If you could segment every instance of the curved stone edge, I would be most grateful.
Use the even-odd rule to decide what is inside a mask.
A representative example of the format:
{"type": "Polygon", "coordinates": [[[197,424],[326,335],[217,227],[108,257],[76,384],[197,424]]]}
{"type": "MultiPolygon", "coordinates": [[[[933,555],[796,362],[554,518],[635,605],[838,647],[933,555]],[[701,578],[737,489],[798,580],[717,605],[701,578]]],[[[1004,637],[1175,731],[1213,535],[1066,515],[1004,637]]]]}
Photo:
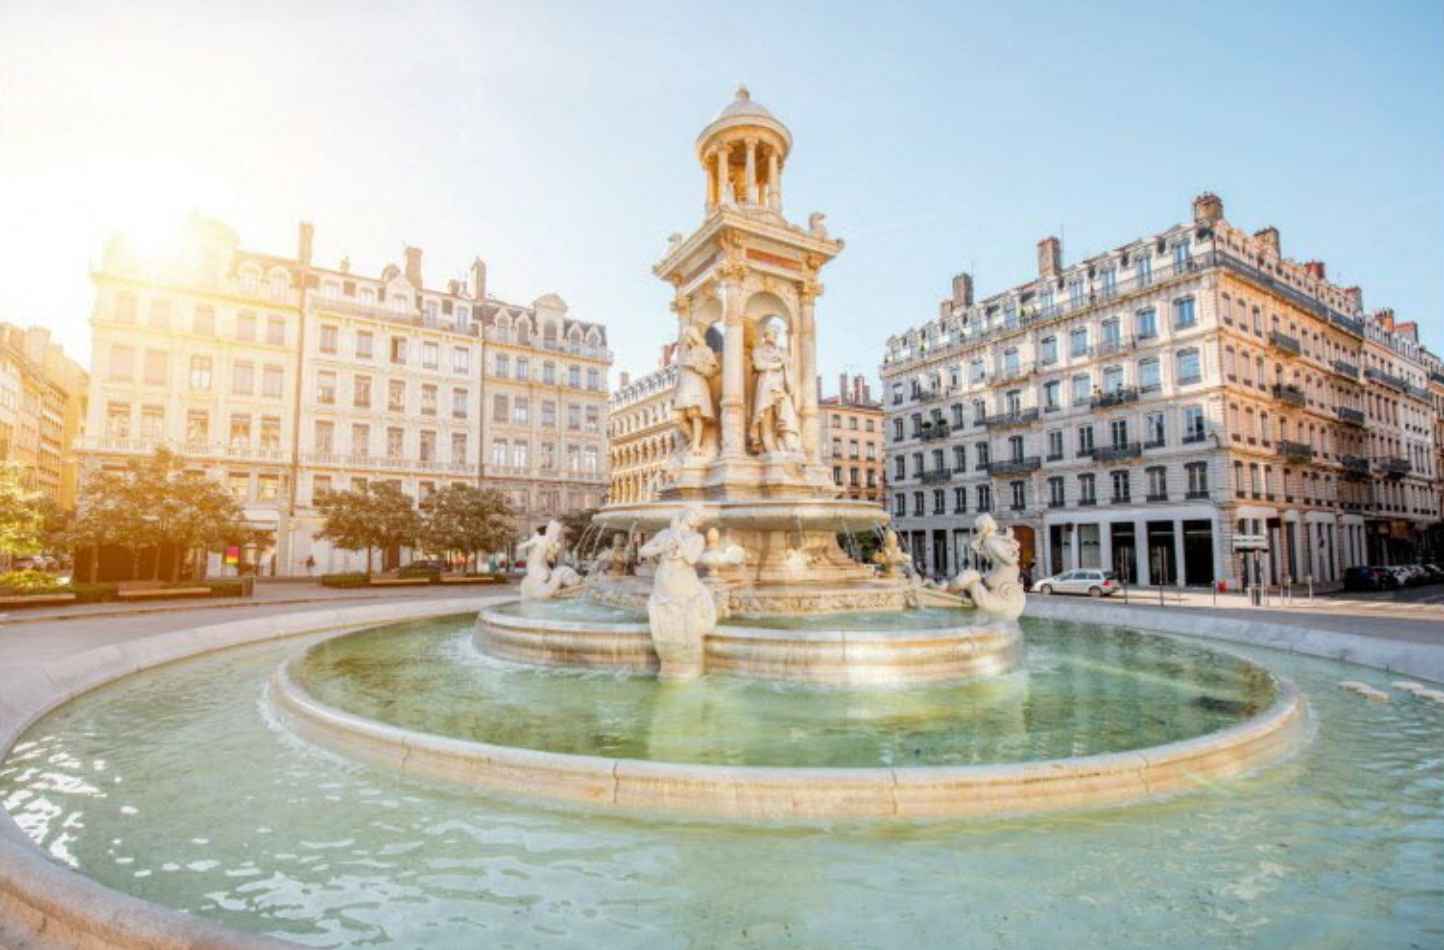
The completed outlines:
{"type": "Polygon", "coordinates": [[[271,699],[300,735],[325,747],[409,774],[457,782],[507,796],[648,815],[773,822],[855,819],[925,819],[1012,815],[1114,806],[1179,793],[1267,765],[1293,752],[1302,734],[1307,710],[1293,683],[1275,677],[1279,692],[1274,704],[1253,719],[1201,737],[1136,751],[1017,764],[904,768],[799,768],[695,765],[556,753],[438,737],[370,720],[329,706],[308,695],[292,676],[287,662],[273,675],[271,699]]]}
{"type": "MultiPolygon", "coordinates": [[[[745,618],[720,625],[705,641],[707,670],[767,679],[828,685],[911,685],[1007,674],[1017,668],[1022,658],[1022,631],[1016,624],[962,625],[906,633],[833,629],[791,630],[749,626],[745,618]]],[[[486,609],[478,614],[473,635],[479,650],[505,660],[551,666],[650,672],[660,667],[646,623],[528,618],[486,609]]]]}
{"type": "MultiPolygon", "coordinates": [[[[5,811],[0,810],[0,947],[151,948],[155,950],[229,948],[268,950],[295,946],[280,940],[238,931],[115,891],[46,857],[5,811]]],[[[476,611],[503,598],[492,596],[428,601],[406,601],[327,610],[306,611],[214,624],[125,642],[0,672],[0,757],[4,757],[26,729],[58,706],[94,689],[141,670],[227,648],[331,630],[347,630],[400,621],[476,611]]]]}
{"type": "Polygon", "coordinates": [[[1306,625],[1216,616],[1204,608],[1166,608],[1116,605],[1084,598],[1046,598],[1029,596],[1023,617],[1087,624],[1112,625],[1271,649],[1368,667],[1444,684],[1444,645],[1315,629],[1306,625]]]}

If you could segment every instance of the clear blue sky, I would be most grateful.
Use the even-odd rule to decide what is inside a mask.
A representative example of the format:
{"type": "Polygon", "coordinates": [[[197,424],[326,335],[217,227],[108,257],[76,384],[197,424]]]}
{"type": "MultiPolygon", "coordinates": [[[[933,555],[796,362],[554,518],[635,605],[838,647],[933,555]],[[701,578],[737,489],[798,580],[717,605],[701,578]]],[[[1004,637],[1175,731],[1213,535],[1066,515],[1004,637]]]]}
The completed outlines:
{"type": "Polygon", "coordinates": [[[1419,321],[1429,346],[1444,351],[1440,256],[1444,203],[1444,6],[1437,2],[1367,5],[1216,3],[1187,5],[778,3],[464,4],[82,4],[10,0],[0,11],[0,251],[7,291],[0,318],[52,325],[72,352],[88,357],[89,264],[112,229],[153,232],[193,208],[231,222],[249,248],[291,253],[298,219],[316,222],[318,256],[375,273],[408,242],[424,247],[428,284],[461,275],[474,254],[488,260],[493,291],[522,303],[555,289],[579,316],[608,323],[619,369],[648,370],[672,328],[668,288],[649,274],[671,231],[690,231],[700,219],[703,189],[692,140],[742,81],[794,131],[786,186],[787,213],[796,221],[819,209],[848,247],[824,274],[819,367],[830,382],[842,368],[874,376],[886,335],[934,314],[954,271],[973,269],[982,295],[1031,277],[1037,238],[1062,231],[1068,261],[1185,220],[1194,194],[1213,189],[1240,227],[1279,226],[1286,255],[1326,260],[1332,280],[1364,286],[1366,303],[1419,321]]]}

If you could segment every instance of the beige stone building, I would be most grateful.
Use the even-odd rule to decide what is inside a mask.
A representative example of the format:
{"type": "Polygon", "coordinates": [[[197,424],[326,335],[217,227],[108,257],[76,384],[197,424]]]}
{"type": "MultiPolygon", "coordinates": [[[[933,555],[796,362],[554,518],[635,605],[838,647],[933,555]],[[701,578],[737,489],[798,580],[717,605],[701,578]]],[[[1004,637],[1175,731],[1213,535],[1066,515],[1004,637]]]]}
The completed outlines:
{"type": "Polygon", "coordinates": [[[873,399],[870,387],[861,375],[850,378],[844,373],[839,376],[838,394],[834,396],[819,395],[819,413],[824,418],[826,429],[820,449],[824,462],[832,467],[833,479],[845,497],[874,501],[884,505],[886,501],[886,444],[883,437],[886,416],[881,402],[873,399]]]}
{"type": "MultiPolygon", "coordinates": [[[[477,258],[466,279],[428,288],[422,278],[422,251],[407,247],[403,268],[391,264],[375,277],[353,273],[347,260],[330,269],[313,262],[313,228],[301,224],[295,257],[244,251],[230,228],[198,218],[191,220],[179,259],[140,262],[119,242],[112,242],[95,274],[96,298],[86,464],[103,468],[164,445],[182,454],[188,464],[229,486],[253,524],[274,531],[275,547],[254,554],[262,570],[298,574],[355,569],[366,562],[364,553],[339,550],[314,535],[322,523],[313,503],[321,492],[391,480],[418,500],[450,481],[505,489],[519,508],[523,530],[566,508],[598,503],[604,483],[603,420],[609,355],[603,326],[573,320],[555,294],[523,307],[487,295],[485,265],[477,258]],[[495,421],[482,408],[505,404],[505,421],[495,421]]],[[[381,552],[380,563],[390,567],[411,557],[405,550],[381,552]]]]}
{"type": "Polygon", "coordinates": [[[40,327],[23,328],[0,322],[0,462],[17,463],[27,484],[68,509],[75,503],[76,465],[73,449],[83,427],[89,375],[50,338],[50,331],[40,327]]]}
{"type": "Polygon", "coordinates": [[[1335,582],[1348,565],[1413,557],[1423,549],[1425,527],[1439,519],[1437,433],[1417,343],[1386,315],[1367,317],[1360,290],[1330,284],[1322,262],[1299,263],[1283,256],[1277,229],[1244,232],[1224,219],[1222,201],[1207,193],[1194,201],[1192,220],[1065,267],[1057,238],[1039,241],[1037,278],[977,301],[970,274],[959,274],[937,317],[889,339],[884,360],[893,514],[919,565],[929,574],[952,574],[965,559],[972,518],[986,510],[1013,528],[1036,575],[1090,565],[1110,568],[1135,584],[1240,585],[1246,570],[1234,538],[1261,535],[1267,542],[1258,580],[1335,582]]]}
{"type": "Polygon", "coordinates": [[[656,370],[635,380],[623,373],[611,398],[609,416],[610,486],[607,499],[611,503],[645,501],[654,498],[665,465],[678,450],[681,434],[673,408],[678,369],[675,363],[676,343],[664,345],[656,370]]]}

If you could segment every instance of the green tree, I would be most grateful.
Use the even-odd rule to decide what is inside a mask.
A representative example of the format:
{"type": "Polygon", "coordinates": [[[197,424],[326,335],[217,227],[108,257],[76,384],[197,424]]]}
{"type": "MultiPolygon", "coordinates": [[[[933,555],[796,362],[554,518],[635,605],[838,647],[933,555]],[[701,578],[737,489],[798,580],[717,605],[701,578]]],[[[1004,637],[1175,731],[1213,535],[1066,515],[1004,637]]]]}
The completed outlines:
{"type": "Polygon", "coordinates": [[[19,467],[8,463],[0,469],[0,553],[15,555],[35,554],[40,550],[43,538],[44,520],[39,493],[24,487],[19,467]]]}
{"type": "Polygon", "coordinates": [[[580,545],[587,534],[595,516],[598,512],[598,508],[588,508],[568,511],[557,517],[563,526],[566,545],[570,548],[580,545]]]}
{"type": "Polygon", "coordinates": [[[421,528],[421,519],[410,497],[394,484],[389,482],[370,483],[365,490],[332,491],[318,498],[315,503],[326,521],[317,535],[346,550],[366,550],[368,576],[372,571],[372,549],[403,545],[414,545],[421,528]]]}
{"type": "Polygon", "coordinates": [[[421,520],[418,541],[422,548],[432,553],[449,555],[453,552],[463,554],[474,564],[480,553],[499,550],[511,542],[515,534],[514,520],[515,512],[505,495],[497,491],[464,484],[448,485],[436,491],[421,504],[421,520]]]}

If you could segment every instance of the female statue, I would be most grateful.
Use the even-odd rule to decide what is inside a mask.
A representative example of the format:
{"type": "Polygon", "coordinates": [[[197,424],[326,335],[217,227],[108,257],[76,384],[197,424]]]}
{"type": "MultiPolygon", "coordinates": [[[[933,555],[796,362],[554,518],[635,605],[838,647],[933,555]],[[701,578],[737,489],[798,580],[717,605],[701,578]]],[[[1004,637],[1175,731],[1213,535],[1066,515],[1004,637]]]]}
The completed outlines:
{"type": "Polygon", "coordinates": [[[653,645],[661,662],[660,677],[664,679],[691,679],[701,674],[704,663],[704,638],[716,628],[717,606],[710,591],[699,579],[695,567],[704,550],[705,540],[697,529],[702,521],[701,510],[690,506],[678,512],[672,519],[668,528],[662,530],[640,549],[640,557],[657,559],[657,566],[648,603],[648,615],[653,645]]]}
{"type": "Polygon", "coordinates": [[[696,326],[688,325],[683,332],[675,400],[675,411],[680,414],[684,429],[688,435],[690,452],[696,454],[704,452],[704,435],[716,422],[710,383],[710,379],[718,373],[719,365],[715,355],[696,326]]]}
{"type": "Polygon", "coordinates": [[[581,577],[571,567],[564,565],[553,568],[553,562],[561,555],[563,548],[563,528],[559,521],[551,520],[543,532],[535,535],[518,546],[518,553],[526,557],[526,573],[520,585],[520,593],[524,600],[549,599],[568,588],[577,587],[581,582],[581,577]]]}
{"type": "Polygon", "coordinates": [[[763,341],[753,347],[752,356],[753,367],[756,373],[755,392],[750,430],[750,438],[755,448],[760,444],[762,451],[770,453],[782,450],[792,452],[799,451],[799,428],[794,396],[795,389],[787,352],[778,344],[779,332],[776,323],[768,323],[763,330],[763,341]]]}
{"type": "Polygon", "coordinates": [[[978,516],[974,521],[975,536],[969,548],[975,553],[996,565],[985,577],[975,570],[969,569],[958,575],[949,586],[950,590],[966,592],[978,608],[1003,619],[1016,620],[1024,609],[1025,593],[1020,580],[1019,558],[1020,549],[1010,530],[1006,533],[1001,532],[991,515],[985,513],[978,516]]]}

